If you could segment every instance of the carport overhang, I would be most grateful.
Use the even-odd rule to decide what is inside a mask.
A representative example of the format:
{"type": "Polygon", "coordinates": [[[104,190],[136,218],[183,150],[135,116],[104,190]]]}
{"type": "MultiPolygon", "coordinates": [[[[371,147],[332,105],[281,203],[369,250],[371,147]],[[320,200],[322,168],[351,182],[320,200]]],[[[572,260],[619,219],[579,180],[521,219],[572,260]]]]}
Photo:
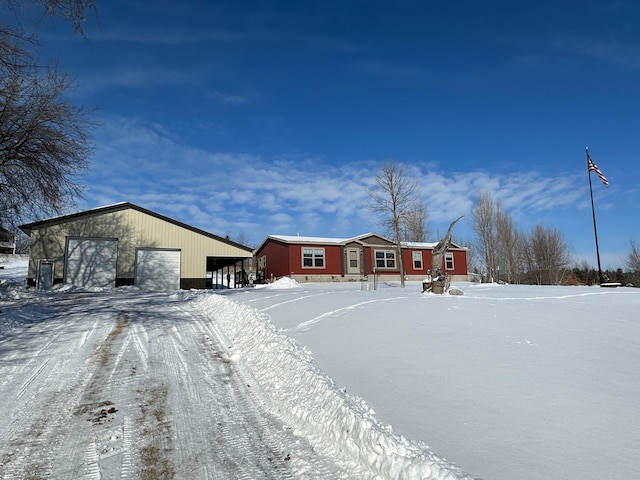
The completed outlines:
{"type": "Polygon", "coordinates": [[[249,284],[249,276],[245,269],[245,261],[249,261],[253,257],[224,257],[208,256],[206,261],[207,281],[207,288],[211,288],[215,289],[222,288],[236,288],[239,286],[245,286],[249,284]]]}
{"type": "Polygon", "coordinates": [[[207,256],[206,264],[206,268],[207,272],[212,272],[223,269],[231,267],[234,265],[239,264],[246,260],[248,260],[252,257],[223,257],[207,256]]]}

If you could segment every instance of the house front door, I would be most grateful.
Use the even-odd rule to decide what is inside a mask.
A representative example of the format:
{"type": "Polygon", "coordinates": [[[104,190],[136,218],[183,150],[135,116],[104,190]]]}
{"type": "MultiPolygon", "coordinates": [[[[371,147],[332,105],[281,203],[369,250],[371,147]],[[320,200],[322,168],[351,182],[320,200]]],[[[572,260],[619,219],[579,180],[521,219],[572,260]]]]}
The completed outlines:
{"type": "Polygon", "coordinates": [[[356,248],[352,249],[351,248],[347,250],[347,274],[360,274],[360,249],[356,248]]]}

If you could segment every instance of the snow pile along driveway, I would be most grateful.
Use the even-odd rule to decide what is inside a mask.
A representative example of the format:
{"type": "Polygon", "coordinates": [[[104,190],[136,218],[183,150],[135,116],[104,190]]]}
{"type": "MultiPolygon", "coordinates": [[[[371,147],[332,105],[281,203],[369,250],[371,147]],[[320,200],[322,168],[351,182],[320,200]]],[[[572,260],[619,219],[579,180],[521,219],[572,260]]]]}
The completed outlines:
{"type": "Polygon", "coordinates": [[[431,452],[426,445],[410,441],[393,433],[391,427],[382,425],[374,418],[374,413],[363,400],[351,396],[340,390],[330,378],[317,368],[310,354],[292,339],[277,332],[267,316],[244,304],[236,303],[224,297],[212,295],[198,295],[196,306],[210,317],[223,343],[228,346],[231,359],[237,360],[254,380],[270,410],[281,418],[298,434],[309,440],[314,447],[336,460],[339,465],[355,474],[354,478],[434,479],[454,479],[471,478],[431,452]]]}

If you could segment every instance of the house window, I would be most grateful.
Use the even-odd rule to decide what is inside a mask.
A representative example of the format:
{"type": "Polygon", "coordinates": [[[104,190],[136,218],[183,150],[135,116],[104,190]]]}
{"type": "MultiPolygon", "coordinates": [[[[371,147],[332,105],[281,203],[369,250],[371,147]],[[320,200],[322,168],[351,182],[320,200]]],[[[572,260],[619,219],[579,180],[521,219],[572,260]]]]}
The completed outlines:
{"type": "Polygon", "coordinates": [[[392,250],[375,250],[375,262],[376,268],[385,269],[392,269],[396,268],[396,252],[392,250]]]}
{"type": "Polygon", "coordinates": [[[421,270],[423,269],[422,262],[422,252],[418,251],[414,251],[412,252],[413,260],[413,266],[414,270],[421,270]]]}
{"type": "Polygon", "coordinates": [[[358,262],[359,252],[356,250],[349,250],[348,255],[349,253],[349,267],[352,268],[358,268],[358,262]]]}
{"type": "Polygon", "coordinates": [[[308,268],[325,268],[325,253],[324,249],[320,248],[303,248],[302,253],[302,263],[303,267],[308,268]]]}
{"type": "Polygon", "coordinates": [[[454,268],[454,260],[453,253],[446,253],[445,256],[445,269],[448,270],[453,270],[454,268]]]}

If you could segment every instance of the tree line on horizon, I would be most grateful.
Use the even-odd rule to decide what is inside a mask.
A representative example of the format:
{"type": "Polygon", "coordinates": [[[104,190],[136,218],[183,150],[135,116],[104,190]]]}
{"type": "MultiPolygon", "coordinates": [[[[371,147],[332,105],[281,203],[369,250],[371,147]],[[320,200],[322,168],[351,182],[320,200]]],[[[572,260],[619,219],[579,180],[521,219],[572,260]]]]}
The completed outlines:
{"type": "MultiPolygon", "coordinates": [[[[570,252],[570,246],[561,229],[537,224],[528,233],[519,228],[510,214],[505,211],[500,202],[487,192],[479,192],[471,212],[471,224],[475,237],[468,241],[455,242],[469,247],[467,259],[469,273],[484,282],[502,282],[514,284],[559,285],[599,284],[599,274],[586,261],[578,266],[570,252]]],[[[370,192],[370,211],[378,215],[380,226],[386,229],[385,234],[395,241],[399,258],[401,242],[425,242],[430,235],[427,219],[427,207],[418,194],[418,184],[406,177],[402,165],[389,161],[384,163],[376,178],[376,183],[370,192]]],[[[640,250],[632,237],[628,255],[625,262],[626,269],[605,270],[602,275],[607,282],[640,285],[640,250]]]]}
{"type": "MultiPolygon", "coordinates": [[[[471,244],[471,248],[476,250],[479,258],[474,257],[469,269],[482,274],[485,281],[504,281],[508,283],[516,283],[546,285],[588,285],[599,284],[599,273],[585,261],[578,264],[572,255],[570,245],[560,229],[537,224],[527,233],[518,228],[513,218],[502,208],[500,201],[485,192],[478,195],[472,213],[472,226],[477,238],[471,244]]],[[[630,249],[625,262],[626,271],[620,267],[615,270],[608,269],[602,272],[604,281],[625,284],[632,283],[640,286],[640,256],[636,242],[632,237],[630,241],[630,249]]]]}

